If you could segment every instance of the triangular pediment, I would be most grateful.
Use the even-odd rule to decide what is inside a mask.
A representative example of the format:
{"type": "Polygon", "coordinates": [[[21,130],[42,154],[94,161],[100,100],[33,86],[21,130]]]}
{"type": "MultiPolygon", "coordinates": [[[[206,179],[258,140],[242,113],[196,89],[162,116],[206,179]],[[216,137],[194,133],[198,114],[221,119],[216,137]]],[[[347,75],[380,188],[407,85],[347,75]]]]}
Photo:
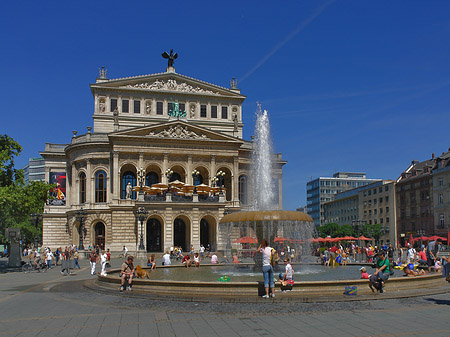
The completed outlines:
{"type": "Polygon", "coordinates": [[[175,73],[160,73],[158,74],[146,75],[109,80],[93,84],[90,85],[92,89],[96,88],[141,92],[155,92],[177,94],[183,94],[207,96],[245,98],[245,97],[235,91],[196,79],[175,73]]]}
{"type": "Polygon", "coordinates": [[[109,134],[109,137],[114,138],[136,138],[134,137],[153,139],[180,140],[184,140],[230,142],[242,144],[242,140],[216,131],[190,124],[186,122],[178,120],[175,120],[155,125],[139,127],[115,132],[109,134]]]}

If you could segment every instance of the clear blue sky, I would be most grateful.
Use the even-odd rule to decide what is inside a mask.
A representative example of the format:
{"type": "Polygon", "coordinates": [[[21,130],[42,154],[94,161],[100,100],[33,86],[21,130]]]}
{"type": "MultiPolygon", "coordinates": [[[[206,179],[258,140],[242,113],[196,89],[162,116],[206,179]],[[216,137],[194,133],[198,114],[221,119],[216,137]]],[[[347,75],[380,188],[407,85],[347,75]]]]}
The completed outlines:
{"type": "Polygon", "coordinates": [[[16,139],[25,149],[15,163],[22,168],[29,158],[38,156],[46,142],[68,143],[74,129],[84,134],[86,126],[92,125],[93,99],[89,87],[97,75],[99,66],[106,66],[110,78],[165,72],[166,61],[161,58],[161,52],[173,49],[180,55],[175,64],[178,73],[228,87],[230,78],[238,77],[240,90],[247,98],[244,107],[245,138],[249,139],[253,132],[257,100],[269,111],[275,148],[288,162],[284,169],[284,209],[293,209],[306,203],[306,183],[311,177],[328,176],[337,171],[363,171],[371,178],[396,179],[413,159],[425,160],[450,148],[450,100],[450,1],[336,1],[171,1],[9,1],[2,3],[0,18],[1,134],[6,133],[16,139]]]}

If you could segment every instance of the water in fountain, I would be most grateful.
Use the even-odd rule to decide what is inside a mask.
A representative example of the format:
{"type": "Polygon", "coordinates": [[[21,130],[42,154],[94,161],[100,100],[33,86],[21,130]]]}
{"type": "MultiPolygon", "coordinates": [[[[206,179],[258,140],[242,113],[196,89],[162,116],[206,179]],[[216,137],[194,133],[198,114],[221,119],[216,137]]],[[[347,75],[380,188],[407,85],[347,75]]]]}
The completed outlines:
{"type": "MultiPolygon", "coordinates": [[[[268,239],[270,245],[274,247],[281,245],[288,245],[295,249],[296,255],[301,253],[305,256],[311,256],[311,244],[310,240],[314,231],[313,220],[307,215],[300,212],[278,210],[278,200],[276,200],[272,180],[273,180],[272,143],[270,135],[270,126],[268,113],[258,105],[256,113],[257,117],[255,128],[252,159],[253,165],[252,170],[253,176],[250,196],[254,202],[253,211],[232,213],[226,216],[220,221],[219,234],[226,245],[224,249],[224,254],[229,257],[231,256],[232,243],[237,239],[247,236],[251,238],[256,238],[259,244],[263,238],[268,239]]],[[[255,265],[260,265],[261,261],[255,261],[255,265]]]]}
{"type": "Polygon", "coordinates": [[[274,200],[274,190],[272,182],[272,145],[270,133],[270,126],[268,114],[266,110],[262,111],[260,103],[258,105],[256,115],[255,131],[252,156],[253,168],[252,170],[253,174],[251,194],[254,201],[254,210],[268,210],[273,209],[275,205],[274,200]]]}

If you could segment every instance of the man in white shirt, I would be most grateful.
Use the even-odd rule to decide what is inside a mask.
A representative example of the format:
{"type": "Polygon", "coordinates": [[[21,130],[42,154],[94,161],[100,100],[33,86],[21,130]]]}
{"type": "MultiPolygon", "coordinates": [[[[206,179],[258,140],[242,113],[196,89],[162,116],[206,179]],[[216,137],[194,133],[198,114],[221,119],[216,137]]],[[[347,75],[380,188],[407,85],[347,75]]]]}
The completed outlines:
{"type": "Polygon", "coordinates": [[[107,256],[106,252],[103,249],[100,256],[101,268],[101,276],[107,276],[106,270],[107,256]]]}
{"type": "Polygon", "coordinates": [[[46,260],[48,268],[51,269],[52,267],[51,268],[51,264],[53,257],[53,255],[50,249],[49,248],[46,254],[46,260]]]}
{"type": "Polygon", "coordinates": [[[166,251],[166,252],[163,256],[162,258],[163,262],[162,260],[162,265],[167,266],[167,265],[171,265],[170,255],[168,251],[166,251]]]}
{"type": "Polygon", "coordinates": [[[408,260],[409,263],[414,263],[414,262],[416,258],[416,251],[411,244],[408,244],[408,248],[407,252],[408,260]]]}
{"type": "Polygon", "coordinates": [[[200,257],[203,258],[204,256],[205,248],[203,244],[201,244],[200,249],[200,257]]]}

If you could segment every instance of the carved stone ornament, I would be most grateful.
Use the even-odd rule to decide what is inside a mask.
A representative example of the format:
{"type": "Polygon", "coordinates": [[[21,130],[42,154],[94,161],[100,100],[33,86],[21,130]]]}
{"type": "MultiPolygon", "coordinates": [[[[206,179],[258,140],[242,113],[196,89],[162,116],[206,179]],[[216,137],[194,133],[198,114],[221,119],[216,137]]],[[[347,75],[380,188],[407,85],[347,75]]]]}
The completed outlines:
{"type": "Polygon", "coordinates": [[[220,95],[220,92],[215,92],[190,85],[185,82],[178,83],[175,79],[168,79],[167,81],[161,80],[157,80],[151,83],[145,82],[147,83],[140,83],[132,85],[127,85],[126,88],[133,88],[154,90],[163,91],[173,91],[190,93],[205,94],[216,95],[220,95]]]}
{"type": "Polygon", "coordinates": [[[150,136],[162,138],[167,138],[198,139],[207,139],[206,135],[202,134],[203,135],[199,135],[192,131],[189,131],[187,128],[180,125],[176,125],[157,133],[153,132],[151,132],[147,135],[150,136]]]}
{"type": "Polygon", "coordinates": [[[151,112],[152,107],[151,105],[151,101],[146,101],[146,114],[150,114],[151,112]]]}

